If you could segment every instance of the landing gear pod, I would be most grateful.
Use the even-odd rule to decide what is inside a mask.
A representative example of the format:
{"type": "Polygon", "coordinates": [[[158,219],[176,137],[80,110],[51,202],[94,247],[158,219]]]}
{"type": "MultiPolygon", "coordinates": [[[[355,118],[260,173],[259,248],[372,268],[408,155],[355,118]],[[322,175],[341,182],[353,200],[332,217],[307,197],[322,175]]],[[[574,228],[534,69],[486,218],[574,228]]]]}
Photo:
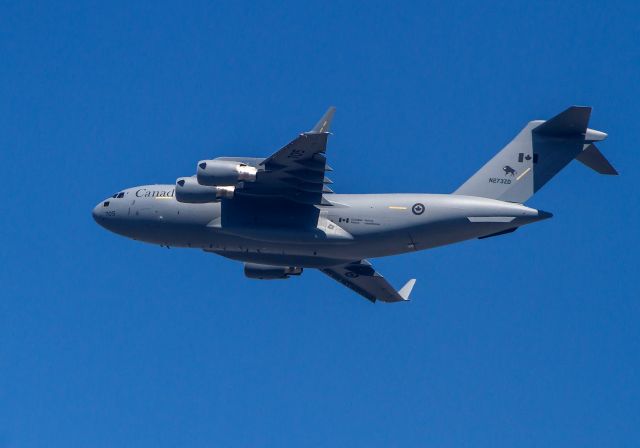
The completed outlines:
{"type": "Polygon", "coordinates": [[[198,163],[197,172],[197,180],[199,184],[206,186],[217,186],[234,185],[241,181],[248,182],[252,182],[256,180],[257,168],[236,161],[222,160],[205,160],[198,163]]]}
{"type": "Polygon", "coordinates": [[[229,199],[233,197],[235,189],[235,186],[206,186],[200,185],[194,177],[186,177],[184,178],[179,178],[176,182],[175,195],[177,202],[188,203],[207,203],[219,201],[220,199],[225,198],[229,199]]]}
{"type": "Polygon", "coordinates": [[[304,268],[296,267],[276,266],[251,263],[244,263],[244,272],[246,277],[254,279],[260,279],[264,280],[271,279],[286,279],[293,275],[300,275],[304,268]]]}

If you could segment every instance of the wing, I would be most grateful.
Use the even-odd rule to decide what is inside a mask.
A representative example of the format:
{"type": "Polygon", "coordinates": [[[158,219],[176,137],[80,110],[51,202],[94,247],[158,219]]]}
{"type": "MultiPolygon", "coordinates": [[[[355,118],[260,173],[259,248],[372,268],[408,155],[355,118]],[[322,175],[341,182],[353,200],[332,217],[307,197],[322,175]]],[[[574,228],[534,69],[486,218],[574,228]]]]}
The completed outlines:
{"type": "Polygon", "coordinates": [[[325,172],[332,169],[327,165],[325,154],[330,125],[335,111],[331,106],[311,131],[300,134],[297,138],[261,162],[254,182],[246,182],[241,189],[236,190],[237,196],[281,198],[304,204],[321,205],[330,205],[329,201],[323,200],[323,194],[334,192],[325,185],[332,182],[325,177],[325,172]]]}
{"type": "Polygon", "coordinates": [[[416,279],[410,279],[398,292],[374,269],[369,261],[365,260],[319,269],[325,274],[364,297],[372,302],[379,300],[386,302],[400,302],[409,300],[409,296],[415,283],[416,279]]]}

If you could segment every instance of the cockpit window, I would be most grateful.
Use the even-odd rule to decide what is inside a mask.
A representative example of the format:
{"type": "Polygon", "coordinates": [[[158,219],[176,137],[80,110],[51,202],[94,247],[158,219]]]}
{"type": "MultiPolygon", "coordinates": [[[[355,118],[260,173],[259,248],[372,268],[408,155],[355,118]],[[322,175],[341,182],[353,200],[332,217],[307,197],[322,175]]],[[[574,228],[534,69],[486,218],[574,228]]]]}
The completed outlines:
{"type": "Polygon", "coordinates": [[[124,192],[120,192],[117,196],[117,198],[123,198],[124,194],[124,192]]]}
{"type": "Polygon", "coordinates": [[[103,204],[103,207],[108,207],[110,202],[109,201],[105,201],[103,204]]]}
{"type": "Polygon", "coordinates": [[[112,198],[117,198],[118,193],[117,193],[113,195],[112,198]]]}

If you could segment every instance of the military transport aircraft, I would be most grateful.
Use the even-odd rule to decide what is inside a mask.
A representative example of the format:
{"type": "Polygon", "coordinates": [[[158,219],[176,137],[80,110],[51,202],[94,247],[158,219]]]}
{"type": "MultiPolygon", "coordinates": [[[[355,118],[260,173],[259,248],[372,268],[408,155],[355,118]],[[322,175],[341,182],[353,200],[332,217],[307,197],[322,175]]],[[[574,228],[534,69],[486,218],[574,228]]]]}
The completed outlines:
{"type": "Polygon", "coordinates": [[[574,158],[601,174],[618,174],[593,143],[606,139],[607,134],[587,128],[592,108],[573,106],[548,121],[530,121],[514,139],[452,194],[334,194],[325,173],[330,170],[325,154],[330,125],[336,108],[331,107],[316,125],[267,158],[223,157],[198,162],[196,175],[178,178],[172,185],[146,185],[125,189],[100,202],[93,210],[94,219],[108,230],[133,239],[164,246],[195,248],[243,262],[245,276],[255,279],[284,279],[302,274],[304,268],[315,268],[371,301],[398,302],[408,300],[416,279],[410,279],[399,291],[392,287],[367,259],[422,250],[475,238],[486,238],[510,233],[524,225],[550,218],[552,214],[522,205],[574,158]]]}

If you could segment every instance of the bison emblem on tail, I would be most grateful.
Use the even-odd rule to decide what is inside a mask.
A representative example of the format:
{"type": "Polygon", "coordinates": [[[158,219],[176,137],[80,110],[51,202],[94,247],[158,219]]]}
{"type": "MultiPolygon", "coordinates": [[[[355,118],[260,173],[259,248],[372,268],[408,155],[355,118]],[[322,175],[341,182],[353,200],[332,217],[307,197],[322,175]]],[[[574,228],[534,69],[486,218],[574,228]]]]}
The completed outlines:
{"type": "Polygon", "coordinates": [[[504,170],[505,175],[511,175],[512,177],[516,175],[517,173],[517,171],[508,165],[503,167],[503,172],[504,170]]]}

